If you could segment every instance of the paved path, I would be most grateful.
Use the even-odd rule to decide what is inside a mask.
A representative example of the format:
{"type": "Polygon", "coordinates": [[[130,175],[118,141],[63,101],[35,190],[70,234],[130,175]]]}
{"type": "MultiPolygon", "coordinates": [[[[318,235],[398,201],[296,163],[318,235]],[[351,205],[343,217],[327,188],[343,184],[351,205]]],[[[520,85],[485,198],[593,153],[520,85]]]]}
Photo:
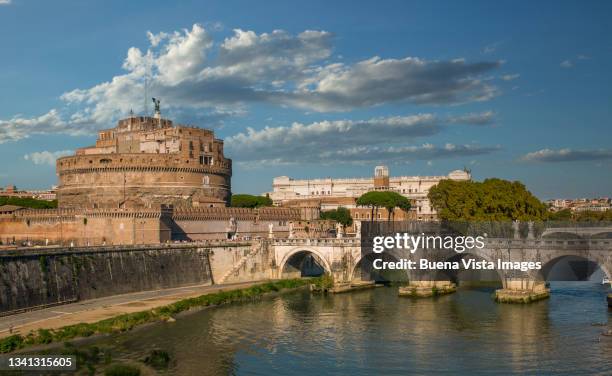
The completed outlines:
{"type": "Polygon", "coordinates": [[[199,285],[168,289],[133,293],[102,298],[51,307],[8,316],[0,317],[0,339],[13,334],[26,334],[31,331],[42,328],[51,329],[79,323],[91,323],[126,313],[142,311],[166,305],[186,298],[198,296],[215,292],[222,290],[226,291],[248,287],[261,282],[247,282],[243,283],[218,285],[199,285]]]}

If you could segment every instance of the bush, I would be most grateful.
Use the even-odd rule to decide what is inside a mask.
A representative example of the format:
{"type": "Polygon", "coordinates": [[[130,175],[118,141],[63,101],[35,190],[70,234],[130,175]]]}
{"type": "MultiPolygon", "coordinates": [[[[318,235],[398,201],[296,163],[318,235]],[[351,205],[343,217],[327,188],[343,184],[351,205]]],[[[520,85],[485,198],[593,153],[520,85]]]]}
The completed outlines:
{"type": "Polygon", "coordinates": [[[167,351],[159,350],[153,350],[150,355],[145,358],[144,363],[154,368],[159,369],[167,368],[169,364],[170,360],[170,356],[167,351]]]}
{"type": "Polygon", "coordinates": [[[130,365],[122,364],[114,364],[105,370],[105,376],[139,376],[141,372],[139,368],[130,365]]]}
{"type": "Polygon", "coordinates": [[[0,353],[6,353],[11,352],[22,347],[23,347],[24,343],[23,344],[24,340],[23,337],[19,335],[12,335],[1,340],[0,343],[0,353]]]}

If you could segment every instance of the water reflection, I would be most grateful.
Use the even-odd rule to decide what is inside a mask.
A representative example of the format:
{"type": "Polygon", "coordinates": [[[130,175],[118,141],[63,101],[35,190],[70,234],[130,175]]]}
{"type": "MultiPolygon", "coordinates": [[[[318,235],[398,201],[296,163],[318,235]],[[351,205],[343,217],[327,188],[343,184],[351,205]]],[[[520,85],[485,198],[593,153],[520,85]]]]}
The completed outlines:
{"type": "Polygon", "coordinates": [[[301,291],[255,302],[210,309],[180,317],[177,322],[156,325],[98,341],[97,346],[113,346],[116,358],[142,360],[153,348],[164,349],[176,358],[168,374],[193,375],[221,375],[232,374],[265,375],[274,374],[309,375],[314,373],[363,375],[370,374],[404,374],[410,372],[421,374],[448,372],[454,374],[608,374],[612,366],[612,338],[599,336],[604,329],[592,323],[608,323],[610,314],[605,304],[605,289],[600,285],[584,282],[559,282],[552,285],[552,299],[525,306],[496,304],[491,300],[492,289],[467,289],[437,299],[415,300],[397,297],[396,288],[386,287],[347,294],[320,296],[301,291]]]}

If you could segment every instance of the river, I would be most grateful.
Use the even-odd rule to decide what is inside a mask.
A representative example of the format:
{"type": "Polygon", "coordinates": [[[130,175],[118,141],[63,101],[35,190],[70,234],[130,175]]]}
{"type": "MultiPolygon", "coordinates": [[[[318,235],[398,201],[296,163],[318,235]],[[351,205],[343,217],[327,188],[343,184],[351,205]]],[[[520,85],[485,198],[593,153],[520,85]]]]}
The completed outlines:
{"type": "Polygon", "coordinates": [[[253,302],[234,304],[183,315],[174,323],[155,324],[126,333],[98,339],[89,344],[112,349],[113,360],[142,361],[154,348],[166,351],[173,357],[166,374],[189,375],[268,375],[275,374],[298,375],[324,374],[341,375],[408,374],[524,374],[543,375],[612,374],[612,337],[601,336],[612,315],[605,302],[607,287],[591,282],[553,282],[551,299],[527,305],[496,304],[491,298],[492,288],[462,289],[454,294],[433,299],[414,300],[397,296],[397,287],[380,287],[365,291],[325,296],[313,295],[304,290],[287,293],[253,302]]]}

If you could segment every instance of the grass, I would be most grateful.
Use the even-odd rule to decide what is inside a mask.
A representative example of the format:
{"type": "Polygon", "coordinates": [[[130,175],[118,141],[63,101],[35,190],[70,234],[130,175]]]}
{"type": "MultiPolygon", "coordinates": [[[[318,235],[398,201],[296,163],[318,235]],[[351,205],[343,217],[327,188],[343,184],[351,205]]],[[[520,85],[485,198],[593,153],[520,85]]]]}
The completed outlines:
{"type": "Polygon", "coordinates": [[[321,283],[316,279],[288,279],[263,283],[246,288],[228,291],[223,291],[186,299],[161,307],[149,310],[121,315],[93,323],[81,323],[54,329],[40,329],[36,332],[31,332],[25,336],[18,334],[0,339],[0,353],[6,353],[32,346],[66,341],[72,339],[91,336],[97,334],[108,334],[128,331],[142,324],[160,321],[164,321],[181,312],[196,308],[225,304],[235,302],[252,300],[268,293],[289,289],[293,289],[313,283],[321,283]]]}
{"type": "Polygon", "coordinates": [[[332,288],[334,284],[334,280],[332,276],[328,274],[325,274],[311,281],[311,284],[315,285],[317,291],[323,291],[332,288]]]}
{"type": "Polygon", "coordinates": [[[136,367],[131,365],[121,364],[115,364],[106,369],[104,375],[107,376],[138,376],[141,374],[140,369],[136,367]]]}

